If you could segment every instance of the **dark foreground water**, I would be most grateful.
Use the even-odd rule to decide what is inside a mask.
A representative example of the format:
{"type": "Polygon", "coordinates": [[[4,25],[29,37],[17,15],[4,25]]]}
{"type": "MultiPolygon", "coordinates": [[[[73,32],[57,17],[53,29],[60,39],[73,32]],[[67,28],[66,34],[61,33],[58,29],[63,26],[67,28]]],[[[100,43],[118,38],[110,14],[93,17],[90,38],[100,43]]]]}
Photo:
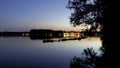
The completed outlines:
{"type": "Polygon", "coordinates": [[[95,37],[83,39],[79,40],[81,41],[77,40],[72,40],[60,42],[56,42],[52,43],[52,42],[47,43],[43,43],[43,41],[41,40],[31,40],[30,38],[24,37],[0,37],[0,68],[71,68],[69,67],[70,61],[74,56],[80,57],[82,52],[83,52],[83,49],[89,47],[93,47],[99,54],[99,48],[101,45],[101,43],[100,38],[95,37]]]}

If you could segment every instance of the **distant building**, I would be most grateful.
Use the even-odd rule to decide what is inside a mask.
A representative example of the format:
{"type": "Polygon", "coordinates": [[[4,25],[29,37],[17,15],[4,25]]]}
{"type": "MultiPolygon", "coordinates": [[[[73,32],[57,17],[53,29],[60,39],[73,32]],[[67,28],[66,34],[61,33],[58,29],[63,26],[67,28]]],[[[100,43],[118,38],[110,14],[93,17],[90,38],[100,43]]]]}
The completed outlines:
{"type": "Polygon", "coordinates": [[[79,32],[75,31],[58,31],[48,30],[38,29],[40,30],[32,29],[30,32],[30,37],[34,39],[35,38],[36,40],[36,38],[40,39],[45,38],[79,38],[84,36],[84,33],[79,32]]]}
{"type": "Polygon", "coordinates": [[[85,35],[82,34],[84,33],[73,31],[64,31],[63,33],[63,37],[68,38],[79,38],[85,35]]]}

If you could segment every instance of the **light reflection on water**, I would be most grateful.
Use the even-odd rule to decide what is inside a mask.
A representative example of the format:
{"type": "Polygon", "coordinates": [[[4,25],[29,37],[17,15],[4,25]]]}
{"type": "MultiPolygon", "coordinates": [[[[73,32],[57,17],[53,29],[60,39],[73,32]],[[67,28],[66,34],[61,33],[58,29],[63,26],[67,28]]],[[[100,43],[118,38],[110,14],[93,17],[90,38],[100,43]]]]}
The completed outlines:
{"type": "Polygon", "coordinates": [[[101,46],[101,42],[100,39],[95,37],[83,39],[79,41],[80,40],[74,40],[61,42],[47,43],[43,43],[43,41],[41,40],[30,40],[29,38],[17,37],[10,37],[2,38],[1,36],[0,41],[0,61],[1,65],[4,65],[10,67],[11,65],[11,67],[16,65],[16,66],[20,67],[21,66],[23,68],[26,66],[26,68],[29,68],[33,66],[35,68],[69,68],[69,64],[71,59],[75,56],[81,56],[81,52],[82,53],[84,48],[91,47],[93,47],[97,53],[100,46],[101,46]]]}

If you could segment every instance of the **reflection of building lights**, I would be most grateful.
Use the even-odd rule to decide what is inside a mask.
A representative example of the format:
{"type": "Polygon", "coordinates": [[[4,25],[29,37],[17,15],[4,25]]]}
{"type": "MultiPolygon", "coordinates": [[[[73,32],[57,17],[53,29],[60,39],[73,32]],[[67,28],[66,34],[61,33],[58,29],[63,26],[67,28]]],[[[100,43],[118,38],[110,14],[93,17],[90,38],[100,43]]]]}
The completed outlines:
{"type": "Polygon", "coordinates": [[[22,36],[29,36],[29,33],[23,33],[22,36]]]}
{"type": "Polygon", "coordinates": [[[59,32],[59,36],[62,36],[61,32],[60,34],[59,32]]]}
{"type": "Polygon", "coordinates": [[[48,37],[52,37],[52,33],[45,33],[45,36],[48,37]]]}
{"type": "Polygon", "coordinates": [[[80,33],[75,33],[76,38],[77,37],[80,37],[80,33]]]}
{"type": "Polygon", "coordinates": [[[69,33],[65,32],[64,35],[64,37],[68,37],[69,35],[69,33]]]}
{"type": "Polygon", "coordinates": [[[49,36],[52,37],[52,33],[50,33],[49,36]]]}
{"type": "Polygon", "coordinates": [[[71,38],[77,38],[81,37],[81,33],[79,32],[64,32],[63,35],[64,37],[71,38]]]}
{"type": "Polygon", "coordinates": [[[28,32],[27,34],[26,32],[26,36],[29,36],[28,32]]]}
{"type": "Polygon", "coordinates": [[[24,32],[22,35],[23,36],[25,36],[24,32]]]}

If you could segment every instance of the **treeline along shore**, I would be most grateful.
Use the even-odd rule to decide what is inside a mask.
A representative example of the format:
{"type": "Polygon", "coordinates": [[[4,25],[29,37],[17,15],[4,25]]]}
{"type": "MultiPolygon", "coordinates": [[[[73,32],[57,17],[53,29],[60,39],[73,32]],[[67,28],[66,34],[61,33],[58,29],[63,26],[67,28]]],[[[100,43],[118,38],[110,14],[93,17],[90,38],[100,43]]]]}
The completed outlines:
{"type": "Polygon", "coordinates": [[[24,35],[22,34],[29,34],[29,32],[16,32],[4,31],[5,32],[0,32],[0,36],[5,37],[13,37],[16,36],[14,37],[20,36],[20,37],[24,35]]]}
{"type": "Polygon", "coordinates": [[[54,31],[56,30],[44,29],[32,29],[28,32],[12,32],[8,31],[0,32],[0,36],[3,37],[18,37],[18,36],[22,37],[20,36],[25,37],[30,37],[32,39],[44,39],[57,38],[80,38],[90,36],[100,36],[100,32],[89,32],[81,31],[83,32],[77,31],[64,31],[58,30],[54,31]]]}

